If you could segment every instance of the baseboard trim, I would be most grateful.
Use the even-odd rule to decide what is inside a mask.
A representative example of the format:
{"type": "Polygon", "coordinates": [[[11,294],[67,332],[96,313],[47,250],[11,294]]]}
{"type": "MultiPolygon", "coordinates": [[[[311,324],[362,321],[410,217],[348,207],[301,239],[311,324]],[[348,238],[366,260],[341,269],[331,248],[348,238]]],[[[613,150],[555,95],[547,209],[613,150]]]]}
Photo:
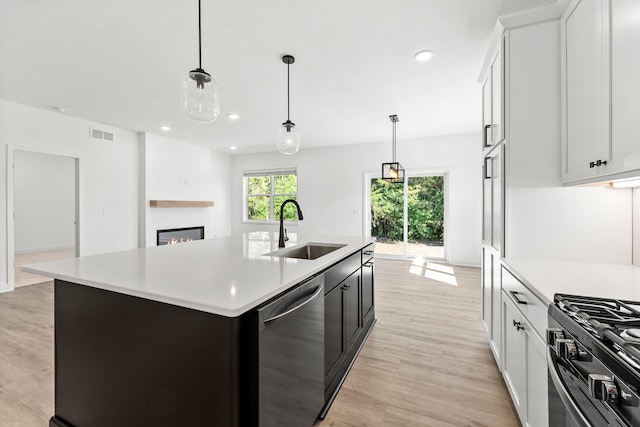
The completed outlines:
{"type": "Polygon", "coordinates": [[[69,245],[66,245],[62,246],[45,247],[37,248],[31,248],[27,249],[17,250],[15,252],[16,255],[28,254],[32,253],[45,252],[74,249],[75,247],[74,245],[68,246],[69,245]]]}

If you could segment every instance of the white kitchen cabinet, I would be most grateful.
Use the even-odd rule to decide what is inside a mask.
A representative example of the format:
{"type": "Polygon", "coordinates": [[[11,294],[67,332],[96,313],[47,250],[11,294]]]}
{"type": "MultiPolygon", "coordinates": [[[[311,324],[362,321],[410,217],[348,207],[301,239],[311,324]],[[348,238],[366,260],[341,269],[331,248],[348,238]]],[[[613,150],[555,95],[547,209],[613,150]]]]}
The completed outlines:
{"type": "Polygon", "coordinates": [[[503,268],[502,272],[503,282],[507,284],[502,294],[503,332],[503,375],[521,422],[523,426],[534,427],[548,427],[548,390],[545,340],[540,336],[539,331],[546,329],[546,312],[545,305],[522,285],[516,278],[503,268]],[[544,316],[538,315],[540,310],[544,316]]]}
{"type": "Polygon", "coordinates": [[[501,301],[501,293],[500,270],[501,266],[499,253],[489,247],[484,246],[482,249],[482,320],[485,331],[489,340],[490,347],[498,366],[502,366],[501,355],[502,357],[502,342],[501,311],[500,307],[501,301]]]}
{"type": "Polygon", "coordinates": [[[504,146],[500,145],[493,150],[484,158],[483,172],[483,244],[492,247],[500,256],[503,244],[503,204],[504,192],[502,175],[504,158],[504,146]]]}
{"type": "Polygon", "coordinates": [[[484,80],[482,92],[483,96],[483,149],[489,148],[497,145],[504,139],[503,122],[504,87],[503,72],[503,44],[502,42],[497,45],[492,54],[492,58],[486,76],[484,80]]]}
{"type": "Polygon", "coordinates": [[[640,122],[637,118],[640,113],[640,84],[637,77],[640,72],[640,60],[637,54],[637,47],[640,42],[640,27],[636,18],[640,12],[640,3],[636,0],[573,0],[561,18],[561,42],[562,165],[562,179],[565,184],[582,184],[591,182],[606,181],[640,174],[640,122]]]}
{"type": "Polygon", "coordinates": [[[482,264],[483,268],[482,281],[482,321],[490,343],[491,349],[498,365],[501,366],[501,340],[500,307],[501,290],[500,281],[500,259],[502,255],[504,210],[503,205],[504,191],[502,175],[504,156],[504,145],[500,143],[484,157],[483,174],[483,218],[482,264]]]}
{"type": "Polygon", "coordinates": [[[640,56],[637,49],[640,44],[640,2],[636,0],[612,0],[611,5],[611,112],[612,116],[611,129],[611,155],[613,164],[620,164],[622,171],[640,170],[640,56]]]}
{"type": "Polygon", "coordinates": [[[603,52],[606,42],[603,38],[603,24],[605,1],[597,0],[575,0],[569,7],[561,19],[561,70],[563,90],[561,91],[563,120],[562,138],[565,157],[563,164],[563,180],[571,180],[600,174],[610,160],[608,145],[609,141],[609,112],[605,107],[609,89],[603,85],[606,61],[603,52]],[[596,167],[598,160],[602,164],[596,167]]]}
{"type": "Polygon", "coordinates": [[[513,302],[505,295],[502,302],[503,326],[503,375],[512,399],[515,408],[524,424],[522,414],[525,409],[525,375],[523,362],[525,359],[523,335],[517,327],[522,325],[522,316],[513,302]]]}

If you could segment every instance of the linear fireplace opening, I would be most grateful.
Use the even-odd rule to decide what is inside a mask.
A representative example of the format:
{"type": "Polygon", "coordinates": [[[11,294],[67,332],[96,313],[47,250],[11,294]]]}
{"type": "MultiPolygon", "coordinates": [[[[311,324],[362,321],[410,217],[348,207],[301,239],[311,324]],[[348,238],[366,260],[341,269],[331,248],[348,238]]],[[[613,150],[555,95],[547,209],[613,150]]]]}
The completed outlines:
{"type": "Polygon", "coordinates": [[[157,231],[157,246],[180,243],[204,239],[204,226],[192,227],[158,230],[157,231]]]}

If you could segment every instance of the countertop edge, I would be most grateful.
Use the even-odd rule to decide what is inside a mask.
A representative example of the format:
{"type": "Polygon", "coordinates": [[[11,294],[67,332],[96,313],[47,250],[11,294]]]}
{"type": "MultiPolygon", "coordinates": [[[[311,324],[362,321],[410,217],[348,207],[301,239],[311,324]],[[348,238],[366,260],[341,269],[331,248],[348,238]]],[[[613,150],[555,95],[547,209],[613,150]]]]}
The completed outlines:
{"type": "Polygon", "coordinates": [[[517,271],[514,267],[510,265],[507,258],[501,258],[500,261],[501,265],[513,275],[517,279],[530,291],[534,294],[534,296],[543,302],[547,306],[553,303],[553,295],[550,299],[540,291],[524,276],[517,271]]]}
{"type": "MultiPolygon", "coordinates": [[[[98,289],[158,302],[200,311],[231,318],[240,316],[255,308],[319,273],[328,269],[373,243],[376,239],[370,238],[357,243],[349,243],[345,247],[327,255],[326,260],[316,259],[308,262],[322,261],[287,282],[252,300],[243,305],[229,309],[225,308],[160,294],[152,294],[135,289],[119,286],[115,284],[102,282],[49,271],[45,269],[36,268],[38,264],[34,264],[35,268],[28,265],[20,268],[23,271],[98,289]]],[[[305,244],[305,242],[298,242],[295,246],[305,244]]],[[[101,255],[94,255],[90,257],[97,257],[101,255]]]]}

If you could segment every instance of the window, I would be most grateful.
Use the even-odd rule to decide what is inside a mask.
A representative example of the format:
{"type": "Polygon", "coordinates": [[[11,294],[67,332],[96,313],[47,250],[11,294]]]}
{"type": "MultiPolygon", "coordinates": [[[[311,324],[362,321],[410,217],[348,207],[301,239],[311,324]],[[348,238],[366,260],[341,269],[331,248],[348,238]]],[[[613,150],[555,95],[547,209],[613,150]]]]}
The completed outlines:
{"type": "MultiPolygon", "coordinates": [[[[280,207],[283,202],[288,199],[292,199],[297,200],[297,177],[296,170],[276,170],[273,171],[245,172],[244,177],[245,199],[245,220],[250,221],[280,221],[280,207]]],[[[294,204],[288,204],[284,210],[284,221],[297,221],[296,210],[294,204]]]]}

